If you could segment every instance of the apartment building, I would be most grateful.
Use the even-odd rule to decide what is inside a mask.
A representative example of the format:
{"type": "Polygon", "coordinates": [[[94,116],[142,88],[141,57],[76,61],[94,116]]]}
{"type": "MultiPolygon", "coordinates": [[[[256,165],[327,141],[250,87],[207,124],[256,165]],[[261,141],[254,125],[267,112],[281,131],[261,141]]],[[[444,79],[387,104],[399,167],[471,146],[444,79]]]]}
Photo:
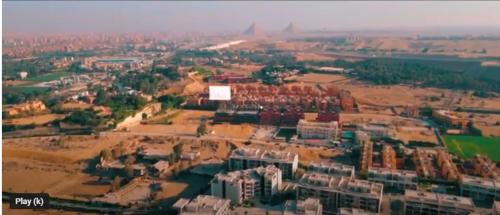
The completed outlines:
{"type": "Polygon", "coordinates": [[[359,209],[353,208],[340,208],[339,213],[339,215],[376,215],[379,213],[375,213],[359,209]]]}
{"type": "Polygon", "coordinates": [[[431,155],[427,152],[426,151],[419,148],[416,148],[414,152],[412,158],[414,164],[416,168],[417,173],[420,177],[427,178],[436,178],[436,171],[432,163],[432,155],[431,155]]]}
{"type": "Polygon", "coordinates": [[[395,151],[390,145],[384,145],[382,151],[382,168],[393,170],[396,170],[397,168],[396,152],[395,151]]]}
{"type": "Polygon", "coordinates": [[[439,215],[443,214],[450,215],[464,215],[469,214],[474,212],[475,206],[472,200],[468,198],[457,196],[442,194],[433,193],[411,190],[406,190],[404,198],[405,200],[405,214],[410,215],[419,215],[423,214],[432,215],[439,215]]]}
{"type": "Polygon", "coordinates": [[[354,140],[356,144],[362,145],[366,142],[369,142],[370,140],[370,136],[365,132],[358,130],[356,132],[355,130],[354,136],[354,140]]]}
{"type": "Polygon", "coordinates": [[[230,210],[230,200],[226,199],[222,199],[217,197],[205,195],[199,195],[191,201],[187,199],[183,198],[179,199],[172,207],[178,211],[180,215],[201,215],[199,214],[208,215],[229,215],[231,211],[230,210]]]}
{"type": "Polygon", "coordinates": [[[233,204],[239,204],[246,200],[250,200],[258,198],[263,199],[268,199],[281,190],[281,170],[271,164],[270,166],[264,167],[259,167],[252,169],[240,170],[227,173],[220,173],[215,175],[211,182],[211,194],[214,196],[231,200],[233,204]]]}
{"type": "Polygon", "coordinates": [[[346,165],[338,163],[332,162],[312,162],[309,166],[308,171],[310,172],[314,172],[326,174],[336,176],[344,176],[352,178],[356,177],[355,176],[355,170],[354,166],[346,165]]]}
{"type": "Polygon", "coordinates": [[[387,125],[383,125],[379,124],[370,123],[368,124],[362,124],[358,126],[358,129],[366,133],[373,139],[378,139],[391,136],[390,135],[389,133],[389,129],[387,125]]]}
{"type": "Polygon", "coordinates": [[[255,168],[260,166],[264,166],[273,165],[277,167],[281,170],[283,179],[293,179],[296,171],[298,167],[298,154],[294,152],[273,150],[258,149],[258,148],[243,147],[233,150],[230,156],[229,161],[229,168],[231,171],[248,169],[255,168]]]}
{"type": "Polygon", "coordinates": [[[309,122],[305,120],[301,120],[298,122],[297,129],[297,133],[300,138],[305,139],[320,139],[333,140],[337,139],[339,131],[339,125],[337,121],[325,122],[309,122]]]}
{"type": "Polygon", "coordinates": [[[432,117],[437,121],[443,124],[450,126],[456,127],[460,127],[463,129],[465,129],[467,125],[467,118],[466,118],[459,114],[458,113],[446,110],[433,110],[432,113],[432,117]]]}
{"type": "Polygon", "coordinates": [[[477,177],[467,175],[463,175],[460,181],[460,191],[462,196],[470,197],[476,201],[487,202],[491,202],[495,200],[500,200],[500,180],[496,179],[477,177]]]}
{"type": "Polygon", "coordinates": [[[492,207],[492,215],[500,215],[500,201],[495,201],[492,207]]]}
{"type": "Polygon", "coordinates": [[[323,206],[323,214],[337,214],[339,209],[343,207],[362,209],[376,213],[380,212],[382,198],[383,186],[382,184],[345,177],[340,177],[317,173],[305,173],[297,184],[297,200],[303,200],[309,198],[318,198],[323,206]]]}
{"type": "Polygon", "coordinates": [[[365,171],[369,170],[372,167],[373,163],[373,143],[370,141],[366,141],[362,146],[360,160],[360,170],[365,171]]]}
{"type": "Polygon", "coordinates": [[[382,183],[386,189],[393,189],[397,191],[403,191],[407,189],[416,189],[418,182],[418,176],[415,171],[401,170],[384,169],[378,168],[373,168],[368,171],[367,180],[382,183]]]}
{"type": "Polygon", "coordinates": [[[288,200],[285,204],[285,208],[283,214],[284,215],[321,215],[323,214],[322,205],[319,199],[313,198],[308,198],[304,200],[288,200]]]}
{"type": "Polygon", "coordinates": [[[474,174],[475,174],[482,177],[491,178],[497,178],[498,174],[495,162],[483,155],[476,154],[472,160],[473,170],[474,168],[474,174]]]}
{"type": "Polygon", "coordinates": [[[438,152],[437,150],[437,163],[440,168],[441,176],[447,180],[452,181],[457,181],[460,179],[460,175],[461,175],[456,166],[453,162],[450,154],[447,152],[443,150],[439,150],[438,152]]]}

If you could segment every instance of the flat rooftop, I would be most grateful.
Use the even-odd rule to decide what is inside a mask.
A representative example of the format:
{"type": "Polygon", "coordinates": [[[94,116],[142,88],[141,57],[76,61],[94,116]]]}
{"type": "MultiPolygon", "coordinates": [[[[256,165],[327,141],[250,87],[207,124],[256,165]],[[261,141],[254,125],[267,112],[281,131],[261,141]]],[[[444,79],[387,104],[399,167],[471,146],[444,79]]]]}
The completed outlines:
{"type": "Polygon", "coordinates": [[[451,195],[434,193],[429,192],[425,192],[413,190],[407,190],[409,189],[405,190],[405,198],[407,201],[420,202],[426,202],[426,203],[442,205],[457,207],[474,207],[474,205],[473,201],[469,198],[451,195]]]}
{"type": "Polygon", "coordinates": [[[297,153],[293,152],[285,151],[269,150],[254,148],[246,147],[242,147],[244,148],[239,148],[232,151],[230,158],[250,159],[257,160],[272,160],[282,162],[293,162],[294,160],[298,155],[297,153]]]}

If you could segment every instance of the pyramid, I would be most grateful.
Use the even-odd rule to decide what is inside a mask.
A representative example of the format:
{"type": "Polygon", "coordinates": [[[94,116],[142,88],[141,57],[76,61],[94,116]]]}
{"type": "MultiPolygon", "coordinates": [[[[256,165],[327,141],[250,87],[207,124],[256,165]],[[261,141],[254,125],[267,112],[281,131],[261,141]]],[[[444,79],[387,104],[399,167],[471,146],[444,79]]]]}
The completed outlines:
{"type": "Polygon", "coordinates": [[[254,23],[252,23],[252,25],[245,31],[244,32],[245,35],[255,36],[259,36],[264,34],[263,30],[258,25],[254,23]]]}
{"type": "Polygon", "coordinates": [[[291,23],[282,31],[285,33],[297,33],[298,31],[297,27],[295,26],[293,22],[289,22],[291,23]]]}

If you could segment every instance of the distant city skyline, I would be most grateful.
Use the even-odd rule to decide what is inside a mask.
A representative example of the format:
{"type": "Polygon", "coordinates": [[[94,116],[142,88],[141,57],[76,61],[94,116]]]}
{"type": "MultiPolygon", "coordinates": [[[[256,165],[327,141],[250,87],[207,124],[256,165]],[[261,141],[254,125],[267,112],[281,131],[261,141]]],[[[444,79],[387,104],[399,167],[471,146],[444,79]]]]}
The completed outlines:
{"type": "Polygon", "coordinates": [[[255,22],[266,31],[281,31],[292,21],[300,30],[355,30],[414,29],[447,27],[452,29],[473,28],[496,32],[500,32],[500,2],[430,2],[424,1],[418,2],[341,2],[337,1],[329,2],[299,2],[295,1],[263,2],[249,2],[245,1],[235,2],[194,2],[158,1],[150,2],[116,1],[107,2],[87,1],[79,2],[67,1],[44,2],[36,1],[29,2],[3,1],[3,31],[7,33],[15,32],[24,33],[48,33],[111,32],[195,32],[220,33],[235,33],[242,32],[251,24],[255,22]]]}

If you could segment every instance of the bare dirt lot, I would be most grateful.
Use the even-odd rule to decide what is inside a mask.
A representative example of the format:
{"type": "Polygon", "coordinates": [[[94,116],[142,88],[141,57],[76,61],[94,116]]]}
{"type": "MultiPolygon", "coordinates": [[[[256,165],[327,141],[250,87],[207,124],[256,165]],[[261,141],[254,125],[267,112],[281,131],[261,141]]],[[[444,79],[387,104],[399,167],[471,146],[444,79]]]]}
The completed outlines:
{"type": "MultiPolygon", "coordinates": [[[[158,124],[141,124],[130,128],[130,131],[134,132],[149,133],[160,133],[184,135],[196,135],[196,131],[202,118],[210,119],[214,113],[213,111],[189,110],[173,110],[176,112],[171,120],[172,124],[168,125],[158,124]]],[[[225,123],[212,125],[208,122],[207,126],[208,136],[215,136],[229,138],[249,138],[256,130],[256,126],[249,124],[239,124],[237,125],[225,123]]],[[[152,119],[158,121],[158,117],[152,119]]]]}

